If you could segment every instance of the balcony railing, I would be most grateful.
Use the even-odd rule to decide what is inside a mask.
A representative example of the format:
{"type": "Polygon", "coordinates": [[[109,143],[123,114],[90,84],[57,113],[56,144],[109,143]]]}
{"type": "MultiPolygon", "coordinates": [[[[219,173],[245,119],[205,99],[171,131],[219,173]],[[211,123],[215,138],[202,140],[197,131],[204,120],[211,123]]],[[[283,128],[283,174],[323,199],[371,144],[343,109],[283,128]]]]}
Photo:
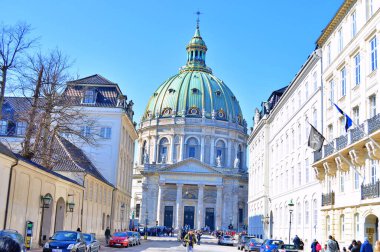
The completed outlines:
{"type": "Polygon", "coordinates": [[[343,135],[339,137],[336,140],[336,149],[339,150],[340,150],[346,147],[348,142],[347,136],[343,135]]]}
{"type": "Polygon", "coordinates": [[[315,151],[314,154],[314,162],[316,162],[322,159],[322,150],[318,151],[315,151]]]}
{"type": "Polygon", "coordinates": [[[362,200],[367,199],[376,198],[380,197],[380,182],[378,179],[378,181],[364,185],[363,183],[361,186],[361,198],[362,200]]]}
{"type": "Polygon", "coordinates": [[[335,194],[332,190],[332,192],[324,194],[322,194],[322,206],[327,206],[334,205],[335,203],[335,194]]]}
{"type": "Polygon", "coordinates": [[[350,130],[351,138],[351,143],[355,142],[361,139],[362,137],[363,139],[364,134],[361,129],[363,129],[363,125],[359,125],[359,127],[354,128],[350,130]]]}
{"type": "Polygon", "coordinates": [[[370,134],[379,129],[380,127],[380,114],[377,114],[377,115],[373,117],[368,120],[368,134],[370,134]]]}

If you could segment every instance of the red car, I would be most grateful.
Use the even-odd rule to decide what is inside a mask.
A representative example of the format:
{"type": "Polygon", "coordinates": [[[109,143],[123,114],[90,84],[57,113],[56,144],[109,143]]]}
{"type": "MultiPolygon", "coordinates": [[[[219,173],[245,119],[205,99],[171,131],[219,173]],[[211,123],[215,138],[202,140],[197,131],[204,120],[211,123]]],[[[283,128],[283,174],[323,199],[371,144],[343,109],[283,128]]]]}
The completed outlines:
{"type": "Polygon", "coordinates": [[[110,238],[109,245],[111,247],[118,246],[123,247],[127,247],[129,246],[129,242],[127,232],[117,232],[113,234],[114,235],[110,238]]]}

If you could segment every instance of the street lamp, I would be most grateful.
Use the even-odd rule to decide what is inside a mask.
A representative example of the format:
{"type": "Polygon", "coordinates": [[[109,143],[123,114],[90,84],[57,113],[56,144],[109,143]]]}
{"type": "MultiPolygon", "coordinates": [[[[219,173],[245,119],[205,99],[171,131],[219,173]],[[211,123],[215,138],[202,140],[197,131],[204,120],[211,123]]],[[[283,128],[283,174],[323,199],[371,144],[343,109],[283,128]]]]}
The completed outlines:
{"type": "Polygon", "coordinates": [[[74,194],[68,194],[68,197],[72,197],[73,198],[72,201],[68,202],[67,203],[66,211],[69,212],[73,212],[74,210],[75,205],[74,200],[74,194]]]}
{"type": "Polygon", "coordinates": [[[121,215],[120,219],[121,223],[121,232],[122,230],[123,223],[124,219],[124,215],[125,205],[123,202],[121,205],[121,215]]]}
{"type": "Polygon", "coordinates": [[[289,244],[290,244],[291,228],[292,219],[292,215],[294,204],[292,200],[293,199],[291,199],[288,204],[290,216],[289,223],[289,244]]]}
{"type": "Polygon", "coordinates": [[[146,215],[145,224],[145,230],[144,239],[147,240],[147,234],[148,220],[148,212],[146,208],[145,217],[146,215]]]}
{"type": "Polygon", "coordinates": [[[44,210],[45,208],[49,208],[53,198],[52,197],[49,193],[44,196],[41,195],[40,198],[42,211],[41,218],[40,232],[39,243],[40,245],[44,245],[42,243],[42,229],[44,221],[44,210]]]}

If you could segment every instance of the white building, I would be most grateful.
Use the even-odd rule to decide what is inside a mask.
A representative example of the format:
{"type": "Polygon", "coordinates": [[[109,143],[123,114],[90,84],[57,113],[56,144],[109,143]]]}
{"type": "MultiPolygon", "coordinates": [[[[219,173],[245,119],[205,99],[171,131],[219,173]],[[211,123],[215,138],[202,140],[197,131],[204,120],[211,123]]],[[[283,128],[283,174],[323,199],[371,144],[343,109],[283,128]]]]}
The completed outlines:
{"type": "Polygon", "coordinates": [[[320,202],[320,186],[310,166],[313,160],[312,150],[307,147],[309,132],[309,123],[314,125],[317,129],[321,130],[321,72],[320,51],[318,50],[312,53],[295,77],[288,86],[273,92],[267,101],[262,103],[261,111],[256,109],[254,117],[254,128],[248,140],[249,148],[249,194],[248,198],[249,216],[248,233],[259,237],[281,239],[288,243],[289,236],[289,218],[290,214],[288,204],[291,199],[294,204],[294,210],[292,214],[291,243],[296,233],[304,242],[307,249],[313,239],[318,238],[321,225],[319,218],[320,202]]]}
{"type": "Polygon", "coordinates": [[[344,2],[317,41],[318,46],[323,50],[323,81],[326,92],[323,98],[323,134],[333,144],[334,148],[326,144],[321,151],[315,153],[314,167],[322,184],[322,224],[321,228],[324,241],[330,233],[341,243],[347,245],[353,238],[363,241],[363,237],[368,237],[372,243],[379,239],[379,230],[378,219],[380,215],[379,176],[379,150],[380,138],[378,94],[380,87],[380,75],[378,71],[378,46],[380,39],[380,1],[371,0],[351,1],[344,2]],[[354,125],[346,132],[344,128],[345,119],[333,106],[329,99],[337,103],[340,108],[347,113],[362,130],[354,125]],[[372,141],[365,134],[371,135],[372,141]],[[358,174],[352,167],[357,168],[358,174]]]}
{"type": "Polygon", "coordinates": [[[207,225],[211,230],[218,229],[225,229],[232,224],[234,229],[240,229],[246,224],[247,208],[246,142],[247,140],[246,125],[237,99],[224,82],[212,74],[212,70],[204,64],[207,48],[198,28],[187,47],[187,61],[186,66],[182,67],[179,73],[166,80],[154,93],[150,99],[139,127],[138,155],[133,194],[135,211],[141,225],[156,225],[179,228],[188,225],[192,228],[200,229],[207,225]]]}

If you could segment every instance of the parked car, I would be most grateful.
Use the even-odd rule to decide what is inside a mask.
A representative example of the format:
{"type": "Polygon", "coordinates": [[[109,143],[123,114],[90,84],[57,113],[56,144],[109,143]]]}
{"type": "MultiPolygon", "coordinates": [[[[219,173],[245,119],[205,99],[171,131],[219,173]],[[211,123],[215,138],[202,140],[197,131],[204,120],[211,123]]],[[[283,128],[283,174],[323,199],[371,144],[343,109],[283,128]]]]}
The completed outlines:
{"type": "Polygon", "coordinates": [[[129,241],[128,237],[127,232],[115,232],[110,239],[109,244],[110,247],[118,246],[123,247],[128,247],[129,245],[129,241]]]}
{"type": "Polygon", "coordinates": [[[284,242],[282,240],[266,239],[260,247],[260,252],[275,252],[278,248],[279,246],[284,244],[284,242]]]}
{"type": "Polygon", "coordinates": [[[20,246],[22,252],[26,252],[25,242],[24,241],[24,237],[19,233],[15,230],[1,230],[0,233],[0,237],[7,236],[11,238],[17,242],[20,246]]]}
{"type": "Polygon", "coordinates": [[[133,246],[138,245],[138,243],[136,237],[134,235],[135,232],[129,231],[125,232],[127,233],[127,235],[129,242],[129,246],[133,246]]]}
{"type": "Polygon", "coordinates": [[[83,233],[83,236],[86,243],[87,251],[88,252],[98,252],[100,249],[100,242],[96,239],[94,234],[91,234],[83,233]]]}
{"type": "Polygon", "coordinates": [[[298,252],[298,250],[295,245],[291,244],[283,244],[279,246],[277,250],[279,252],[298,252]]]}
{"type": "Polygon", "coordinates": [[[251,238],[254,238],[254,236],[242,235],[241,235],[236,238],[235,239],[237,243],[237,249],[239,250],[243,250],[246,242],[251,238]]]}
{"type": "Polygon", "coordinates": [[[73,231],[57,231],[59,232],[55,232],[53,236],[49,238],[49,241],[45,243],[45,244],[43,248],[43,252],[69,252],[73,251],[82,252],[86,252],[86,244],[84,240],[83,235],[81,232],[73,231]]]}
{"type": "Polygon", "coordinates": [[[232,236],[228,235],[224,235],[220,237],[218,241],[218,244],[221,245],[229,245],[233,246],[233,240],[232,236]]]}
{"type": "Polygon", "coordinates": [[[251,239],[247,239],[245,243],[243,248],[245,252],[250,251],[248,252],[254,251],[259,252],[260,250],[261,245],[263,244],[263,240],[258,238],[249,238],[251,239]]]}
{"type": "Polygon", "coordinates": [[[138,245],[141,245],[141,236],[139,232],[133,232],[133,234],[135,237],[138,245]]]}

